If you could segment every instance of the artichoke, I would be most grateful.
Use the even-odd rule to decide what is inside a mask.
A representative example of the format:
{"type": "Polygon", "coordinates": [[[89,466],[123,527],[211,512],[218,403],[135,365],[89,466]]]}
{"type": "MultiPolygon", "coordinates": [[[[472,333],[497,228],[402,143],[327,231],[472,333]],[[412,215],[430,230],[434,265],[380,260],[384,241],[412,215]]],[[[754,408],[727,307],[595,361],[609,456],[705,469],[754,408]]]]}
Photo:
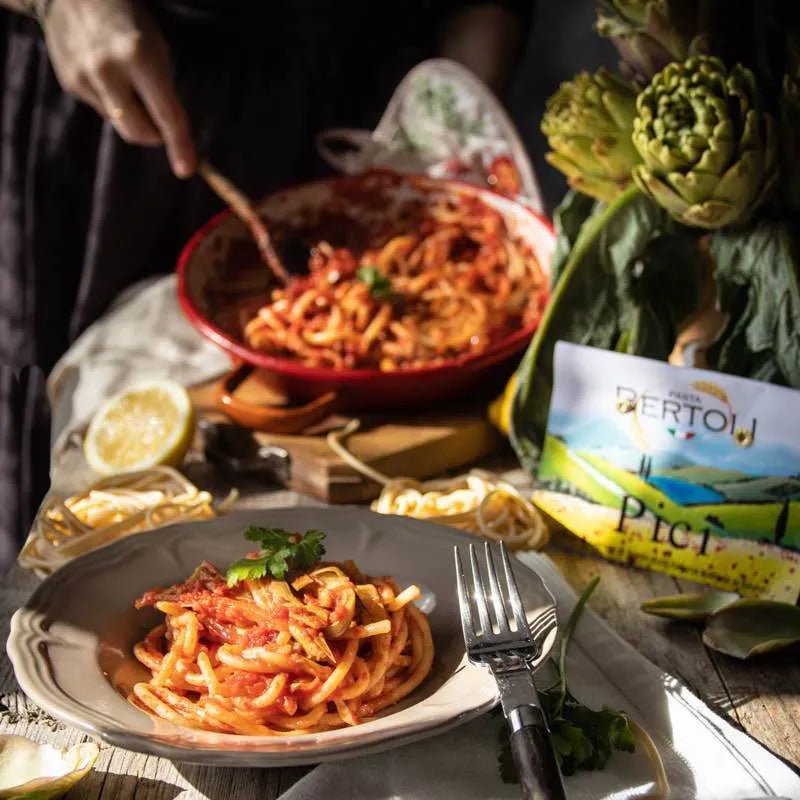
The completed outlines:
{"type": "Polygon", "coordinates": [[[699,32],[701,25],[698,0],[601,0],[598,4],[595,29],[600,35],[610,38],[620,55],[624,71],[643,83],[647,83],[652,76],[673,61],[683,61],[689,56],[706,49],[705,38],[699,32]]]}
{"type": "Polygon", "coordinates": [[[563,83],[557,91],[547,102],[541,126],[552,150],[546,156],[547,161],[565,174],[571,187],[595,198],[610,202],[631,182],[631,170],[640,160],[631,140],[635,110],[636,89],[619,76],[601,68],[594,76],[583,71],[571,81],[563,83]]]}
{"type": "Polygon", "coordinates": [[[633,177],[638,187],[685,224],[708,229],[744,222],[761,203],[777,181],[777,132],[772,118],[756,109],[757,92],[753,74],[739,64],[728,71],[716,57],[699,56],[666,67],[637,98],[637,115],[634,121],[633,143],[644,161],[633,169],[633,177]]]}

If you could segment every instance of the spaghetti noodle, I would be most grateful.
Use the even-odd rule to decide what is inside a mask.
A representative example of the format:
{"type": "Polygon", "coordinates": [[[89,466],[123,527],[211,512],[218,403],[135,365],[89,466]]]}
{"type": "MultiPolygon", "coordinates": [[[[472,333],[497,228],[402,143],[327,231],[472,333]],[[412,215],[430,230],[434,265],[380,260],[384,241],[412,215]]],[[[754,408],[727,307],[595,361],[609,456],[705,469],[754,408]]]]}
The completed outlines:
{"type": "Polygon", "coordinates": [[[289,582],[269,578],[244,581],[230,588],[217,568],[204,562],[184,584],[148,592],[136,601],[136,607],[153,606],[166,615],[164,623],[154,628],[134,649],[135,657],[152,672],[151,680],[134,684],[131,702],[157,716],[180,725],[218,732],[253,735],[286,736],[356,725],[408,696],[430,673],[434,651],[427,617],[412,603],[420,594],[416,585],[401,591],[391,577],[371,578],[361,573],[352,561],[320,564],[289,582]]]}
{"type": "Polygon", "coordinates": [[[123,537],[167,525],[190,520],[211,518],[226,511],[239,496],[233,489],[227,497],[216,503],[210,493],[200,489],[175,469],[167,466],[157,466],[149,469],[106,477],[64,500],[55,495],[47,497],[38,513],[29,537],[18,557],[21,566],[48,574],[78,556],[123,537]]]}
{"type": "Polygon", "coordinates": [[[295,358],[307,365],[320,367],[378,369],[384,371],[435,365],[461,357],[479,354],[509,333],[537,322],[544,302],[546,282],[531,249],[510,235],[500,214],[475,197],[434,194],[407,216],[400,233],[390,237],[375,231],[359,256],[354,249],[335,247],[323,240],[312,249],[307,277],[294,277],[289,286],[274,290],[270,300],[244,326],[244,337],[252,348],[279,356],[295,358]]]}
{"type": "Polygon", "coordinates": [[[480,535],[491,540],[503,542],[512,550],[539,550],[545,547],[549,539],[549,530],[536,507],[509,483],[490,473],[476,469],[465,475],[438,480],[422,481],[404,477],[392,478],[377,471],[356,457],[344,444],[344,439],[357,431],[360,425],[360,420],[351,420],[344,428],[328,432],[327,443],[335,453],[355,470],[382,485],[380,496],[370,505],[375,512],[426,519],[480,535]]]}

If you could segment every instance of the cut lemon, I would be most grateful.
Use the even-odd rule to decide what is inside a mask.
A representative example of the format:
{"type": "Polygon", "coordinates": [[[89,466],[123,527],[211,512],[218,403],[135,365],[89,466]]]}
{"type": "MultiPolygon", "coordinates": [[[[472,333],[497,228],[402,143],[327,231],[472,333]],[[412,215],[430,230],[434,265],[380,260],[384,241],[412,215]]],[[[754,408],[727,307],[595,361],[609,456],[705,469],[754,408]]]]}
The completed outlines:
{"type": "Polygon", "coordinates": [[[190,398],[183,386],[168,380],[158,380],[132,387],[109,398],[93,416],[84,439],[84,452],[87,462],[95,472],[105,475],[150,468],[162,464],[177,466],[183,461],[194,435],[194,418],[190,398]]]}

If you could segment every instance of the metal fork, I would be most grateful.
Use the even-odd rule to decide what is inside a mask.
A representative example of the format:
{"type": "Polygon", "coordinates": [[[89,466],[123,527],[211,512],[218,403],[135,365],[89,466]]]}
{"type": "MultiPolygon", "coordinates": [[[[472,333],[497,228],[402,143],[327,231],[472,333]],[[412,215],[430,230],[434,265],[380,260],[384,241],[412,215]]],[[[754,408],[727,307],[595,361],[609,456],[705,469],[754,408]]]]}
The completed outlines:
{"type": "Polygon", "coordinates": [[[529,663],[530,668],[535,671],[542,665],[549,655],[557,635],[557,615],[555,605],[551,605],[538,613],[528,626],[532,638],[537,647],[537,654],[529,663]]]}
{"type": "MultiPolygon", "coordinates": [[[[565,800],[565,791],[549,732],[533,681],[533,664],[541,663],[540,650],[530,631],[521,599],[505,547],[499,545],[506,586],[501,588],[491,549],[486,542],[485,553],[489,592],[484,583],[474,545],[468,545],[472,579],[468,582],[458,547],[454,547],[459,602],[463,634],[469,661],[490,667],[497,684],[503,710],[510,732],[511,749],[526,800],[565,800]]],[[[541,631],[546,631],[554,622],[543,618],[541,631]]]]}

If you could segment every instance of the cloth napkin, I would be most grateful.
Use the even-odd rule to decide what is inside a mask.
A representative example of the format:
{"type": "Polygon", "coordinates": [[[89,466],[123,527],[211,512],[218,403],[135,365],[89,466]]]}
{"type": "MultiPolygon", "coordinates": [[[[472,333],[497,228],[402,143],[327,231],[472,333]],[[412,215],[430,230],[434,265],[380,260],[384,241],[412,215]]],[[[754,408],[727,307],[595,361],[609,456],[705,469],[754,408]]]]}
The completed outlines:
{"type": "MultiPolygon", "coordinates": [[[[680,683],[654,666],[589,610],[584,611],[569,649],[568,675],[572,692],[588,706],[624,710],[648,732],[662,755],[674,800],[755,800],[772,797],[800,800],[800,777],[766,749],[715,714],[680,683]]],[[[211,378],[229,366],[228,359],[190,327],[178,309],[173,276],[141,284],[128,291],[105,317],[88,329],[56,366],[47,385],[53,407],[54,485],[63,480],[64,465],[58,460],[72,433],[84,425],[98,405],[111,393],[146,377],[167,376],[190,385],[211,378]]],[[[445,800],[477,798],[519,798],[519,788],[501,782],[497,766],[498,720],[484,716],[440,736],[375,755],[318,766],[282,795],[282,800],[309,800],[334,796],[356,800],[445,800]]],[[[566,779],[569,800],[620,800],[652,796],[654,771],[641,746],[635,754],[615,753],[604,771],[579,774],[566,779]]],[[[556,598],[562,625],[575,603],[575,595],[551,560],[541,554],[524,554],[521,560],[540,574],[556,598]]]]}
{"type": "MultiPolygon", "coordinates": [[[[590,610],[584,609],[569,648],[567,671],[571,691],[589,707],[623,709],[649,733],[659,750],[670,784],[669,797],[679,800],[760,800],[766,798],[800,799],[800,776],[746,734],[739,731],[711,711],[684,686],[649,662],[590,610]]],[[[318,766],[281,796],[281,800],[316,800],[337,786],[337,795],[355,800],[474,800],[489,798],[520,798],[520,787],[502,783],[498,769],[498,720],[485,716],[441,736],[381,754],[318,766]]],[[[566,779],[568,800],[622,800],[655,796],[654,770],[640,745],[635,754],[615,753],[603,771],[581,772],[566,779]]],[[[559,621],[563,626],[577,598],[552,561],[544,554],[523,554],[520,560],[539,573],[557,600],[559,621]]]]}
{"type": "Polygon", "coordinates": [[[51,441],[54,467],[58,465],[58,456],[65,448],[71,433],[87,423],[100,404],[112,394],[138,382],[156,378],[170,378],[186,385],[202,382],[231,368],[231,361],[217,346],[202,338],[186,320],[178,305],[175,275],[141,281],[122,293],[109,311],[82,334],[56,364],[48,379],[47,388],[53,416],[51,441]]]}

